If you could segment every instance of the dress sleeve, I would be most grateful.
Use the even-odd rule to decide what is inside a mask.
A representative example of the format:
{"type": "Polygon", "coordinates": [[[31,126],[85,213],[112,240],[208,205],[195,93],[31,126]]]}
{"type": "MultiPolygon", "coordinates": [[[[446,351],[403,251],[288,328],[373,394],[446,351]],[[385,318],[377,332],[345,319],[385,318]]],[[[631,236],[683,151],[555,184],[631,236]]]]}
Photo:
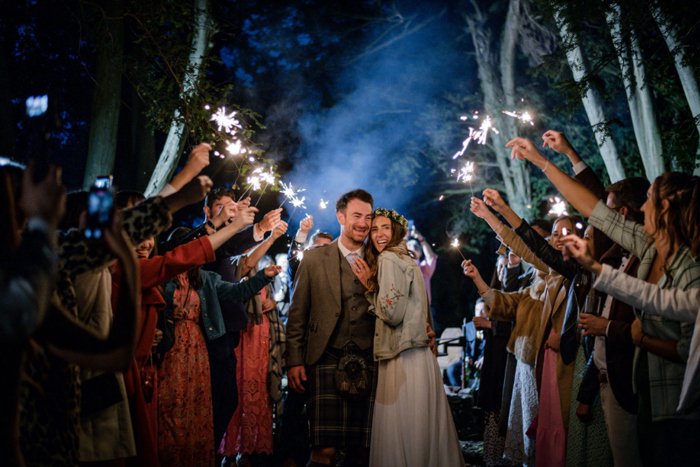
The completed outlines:
{"type": "Polygon", "coordinates": [[[202,265],[215,260],[215,255],[211,243],[207,237],[203,237],[184,245],[179,246],[164,255],[146,259],[141,259],[139,262],[141,277],[141,285],[142,289],[148,289],[162,284],[182,273],[187,271],[197,266],[202,265]]]}

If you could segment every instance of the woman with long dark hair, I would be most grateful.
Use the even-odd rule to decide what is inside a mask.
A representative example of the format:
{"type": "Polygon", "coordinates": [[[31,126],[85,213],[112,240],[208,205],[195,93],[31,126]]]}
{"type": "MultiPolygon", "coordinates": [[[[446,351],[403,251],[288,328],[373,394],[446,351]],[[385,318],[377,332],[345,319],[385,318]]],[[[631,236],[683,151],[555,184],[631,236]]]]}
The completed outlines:
{"type": "Polygon", "coordinates": [[[351,267],[368,289],[366,295],[370,303],[370,309],[376,316],[374,347],[374,359],[379,361],[378,381],[372,425],[370,465],[377,466],[393,465],[398,466],[420,465],[425,466],[463,466],[464,461],[436,358],[430,350],[426,328],[429,312],[427,295],[421,270],[409,251],[403,239],[407,233],[408,223],[405,218],[394,211],[379,208],[374,211],[367,254],[367,263],[357,257],[351,267]]]}

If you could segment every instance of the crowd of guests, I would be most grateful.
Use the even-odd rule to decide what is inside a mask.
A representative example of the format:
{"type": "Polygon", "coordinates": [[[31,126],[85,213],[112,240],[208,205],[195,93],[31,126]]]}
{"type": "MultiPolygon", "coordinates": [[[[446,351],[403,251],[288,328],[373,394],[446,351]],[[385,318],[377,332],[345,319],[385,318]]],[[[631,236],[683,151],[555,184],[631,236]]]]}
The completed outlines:
{"type": "Polygon", "coordinates": [[[677,172],[666,173],[652,182],[635,176],[605,187],[572,147],[563,134],[550,130],[543,135],[544,146],[566,155],[572,163],[573,178],[552,163],[528,139],[516,138],[508,143],[513,157],[534,163],[578,212],[588,218],[588,225],[578,216],[561,215],[550,225],[541,220],[531,223],[520,218],[494,189],[485,189],[482,199],[472,197],[471,212],[488,223],[502,244],[497,280],[487,284],[469,259],[462,264],[465,275],[472,279],[486,306],[487,321],[475,316],[475,327],[487,330],[479,401],[485,413],[484,458],[486,465],[586,466],[695,465],[700,457],[700,427],[698,335],[693,333],[700,306],[700,223],[700,178],[677,172]]]}
{"type": "MultiPolygon", "coordinates": [[[[0,254],[0,344],[3,366],[0,441],[3,464],[22,466],[128,465],[167,466],[255,465],[255,454],[272,455],[275,431],[293,437],[284,417],[302,420],[299,451],[311,447],[307,465],[460,466],[465,465],[436,357],[430,283],[438,258],[425,240],[398,212],[374,206],[373,197],[361,188],[341,195],[335,206],[341,235],[313,231],[313,217],[303,218],[286,254],[272,260],[267,251],[288,232],[280,208],[264,214],[199,173],[209,162],[210,145],[201,144],[193,149],[187,164],[158,195],[147,199],[138,192],[116,192],[113,212],[98,239],[87,236],[89,192],[64,193],[58,167],[38,178],[35,166],[0,166],[1,241],[0,254]],[[186,206],[204,201],[202,225],[172,228],[172,214],[186,206]]],[[[484,411],[484,460],[487,465],[694,465],[700,456],[700,336],[693,333],[700,305],[700,224],[700,178],[674,171],[652,181],[633,177],[605,187],[560,132],[544,133],[544,144],[570,158],[575,176],[570,177],[542,155],[528,139],[509,141],[513,156],[536,165],[589,224],[580,217],[565,215],[551,222],[522,220],[492,188],[471,199],[471,212],[489,224],[502,244],[494,276],[488,284],[468,259],[461,266],[481,295],[469,333],[478,334],[483,345],[470,347],[471,362],[450,368],[447,376],[456,387],[480,372],[478,404],[484,411]]]]}

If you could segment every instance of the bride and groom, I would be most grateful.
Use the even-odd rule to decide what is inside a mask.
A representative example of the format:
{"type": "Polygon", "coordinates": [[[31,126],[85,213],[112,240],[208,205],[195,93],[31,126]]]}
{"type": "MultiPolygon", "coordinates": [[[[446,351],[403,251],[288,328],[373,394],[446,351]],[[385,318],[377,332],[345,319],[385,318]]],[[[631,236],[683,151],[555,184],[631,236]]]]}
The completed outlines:
{"type": "Polygon", "coordinates": [[[439,367],[430,347],[429,309],[423,278],[418,264],[411,256],[403,240],[408,226],[406,219],[394,211],[378,209],[373,212],[373,198],[367,191],[359,189],[343,194],[335,205],[341,234],[333,243],[306,251],[296,276],[288,320],[286,362],[290,389],[306,395],[312,451],[309,467],[345,462],[351,465],[377,465],[463,466],[464,462],[452,417],[443,388],[439,367]]]}

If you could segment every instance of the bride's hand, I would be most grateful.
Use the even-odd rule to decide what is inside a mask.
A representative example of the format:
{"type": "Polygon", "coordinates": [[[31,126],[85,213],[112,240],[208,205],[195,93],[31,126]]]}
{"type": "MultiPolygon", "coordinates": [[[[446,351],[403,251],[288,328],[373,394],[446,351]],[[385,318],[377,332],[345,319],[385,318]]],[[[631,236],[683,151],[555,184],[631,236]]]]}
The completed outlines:
{"type": "Polygon", "coordinates": [[[354,257],[352,262],[349,263],[354,273],[367,289],[370,290],[370,288],[368,284],[368,280],[371,274],[370,268],[366,262],[362,258],[358,257],[354,257]]]}

